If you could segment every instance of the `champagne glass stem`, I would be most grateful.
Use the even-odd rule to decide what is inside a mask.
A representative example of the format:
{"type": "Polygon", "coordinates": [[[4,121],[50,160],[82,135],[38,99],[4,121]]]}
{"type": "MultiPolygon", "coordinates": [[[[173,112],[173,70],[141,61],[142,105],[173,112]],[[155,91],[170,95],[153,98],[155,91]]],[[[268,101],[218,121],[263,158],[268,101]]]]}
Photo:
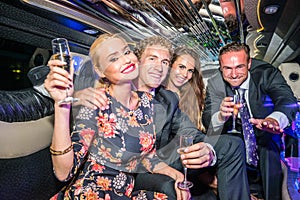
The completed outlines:
{"type": "MultiPolygon", "coordinates": [[[[184,149],[190,146],[192,146],[194,137],[190,135],[186,136],[182,135],[180,137],[180,144],[179,153],[184,154],[184,149]]],[[[183,164],[184,174],[184,179],[183,181],[178,183],[178,185],[177,185],[179,189],[183,189],[185,190],[192,187],[193,185],[193,183],[187,180],[187,169],[186,165],[182,163],[183,164]]]]}
{"type": "Polygon", "coordinates": [[[68,91],[69,93],[69,87],[67,87],[66,90],[66,97],[69,97],[68,91]]]}
{"type": "Polygon", "coordinates": [[[187,180],[187,167],[184,167],[184,184],[186,184],[187,180]]]}
{"type": "Polygon", "coordinates": [[[233,122],[232,127],[233,125],[232,129],[235,130],[236,130],[236,116],[237,115],[233,114],[233,122]]]}

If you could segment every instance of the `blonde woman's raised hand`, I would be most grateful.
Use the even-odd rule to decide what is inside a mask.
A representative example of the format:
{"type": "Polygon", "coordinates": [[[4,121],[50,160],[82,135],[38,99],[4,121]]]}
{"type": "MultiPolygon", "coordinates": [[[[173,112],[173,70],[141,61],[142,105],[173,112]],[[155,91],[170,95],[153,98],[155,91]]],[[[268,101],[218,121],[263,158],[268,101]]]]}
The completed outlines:
{"type": "Polygon", "coordinates": [[[71,61],[71,63],[70,72],[68,72],[62,68],[61,67],[65,65],[65,62],[63,62],[59,60],[49,60],[48,65],[50,67],[50,71],[44,83],[45,88],[49,93],[55,102],[58,102],[66,97],[66,88],[68,88],[68,95],[72,97],[73,91],[73,76],[74,70],[73,65],[73,61],[71,61]]]}

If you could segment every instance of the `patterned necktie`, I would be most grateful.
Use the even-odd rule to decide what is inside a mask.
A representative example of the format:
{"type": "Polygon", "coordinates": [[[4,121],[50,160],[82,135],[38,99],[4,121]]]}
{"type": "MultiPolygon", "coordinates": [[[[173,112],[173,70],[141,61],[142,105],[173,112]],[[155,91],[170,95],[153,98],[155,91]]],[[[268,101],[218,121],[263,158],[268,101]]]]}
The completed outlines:
{"type": "Polygon", "coordinates": [[[244,138],[246,149],[246,157],[247,163],[252,165],[257,166],[258,158],[257,152],[256,149],[257,148],[256,144],[256,140],[254,132],[252,125],[249,121],[250,116],[247,104],[245,98],[245,89],[241,89],[240,87],[239,91],[240,95],[240,99],[242,106],[240,109],[240,115],[242,123],[242,126],[244,138]]]}

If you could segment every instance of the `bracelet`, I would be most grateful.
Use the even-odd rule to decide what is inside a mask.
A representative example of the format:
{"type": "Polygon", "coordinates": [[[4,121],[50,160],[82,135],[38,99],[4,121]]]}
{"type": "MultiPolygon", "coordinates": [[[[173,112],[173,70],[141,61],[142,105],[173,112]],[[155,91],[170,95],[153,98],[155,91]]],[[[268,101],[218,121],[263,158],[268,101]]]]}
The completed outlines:
{"type": "Polygon", "coordinates": [[[57,151],[53,149],[50,147],[50,151],[51,155],[55,156],[62,155],[63,155],[69,152],[73,149],[73,145],[72,143],[69,147],[62,151],[57,151]]]}

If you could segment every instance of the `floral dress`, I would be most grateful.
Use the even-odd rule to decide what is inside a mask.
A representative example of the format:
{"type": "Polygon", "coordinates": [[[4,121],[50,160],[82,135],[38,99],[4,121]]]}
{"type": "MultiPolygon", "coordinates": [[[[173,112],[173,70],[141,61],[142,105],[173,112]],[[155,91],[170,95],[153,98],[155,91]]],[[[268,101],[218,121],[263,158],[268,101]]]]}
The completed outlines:
{"type": "Polygon", "coordinates": [[[155,147],[155,138],[153,120],[153,96],[147,93],[138,92],[139,100],[138,107],[134,110],[130,110],[125,107],[119,102],[108,94],[109,104],[109,108],[103,111],[99,110],[92,110],[86,107],[81,108],[76,119],[75,131],[72,134],[72,141],[74,149],[74,164],[67,180],[71,179],[71,184],[52,198],[53,199],[79,200],[84,199],[97,199],[104,198],[105,194],[109,194],[111,200],[120,199],[167,199],[167,195],[153,191],[137,191],[133,192],[134,184],[134,180],[133,173],[142,173],[147,171],[151,172],[156,164],[160,162],[156,154],[155,147]]]}

